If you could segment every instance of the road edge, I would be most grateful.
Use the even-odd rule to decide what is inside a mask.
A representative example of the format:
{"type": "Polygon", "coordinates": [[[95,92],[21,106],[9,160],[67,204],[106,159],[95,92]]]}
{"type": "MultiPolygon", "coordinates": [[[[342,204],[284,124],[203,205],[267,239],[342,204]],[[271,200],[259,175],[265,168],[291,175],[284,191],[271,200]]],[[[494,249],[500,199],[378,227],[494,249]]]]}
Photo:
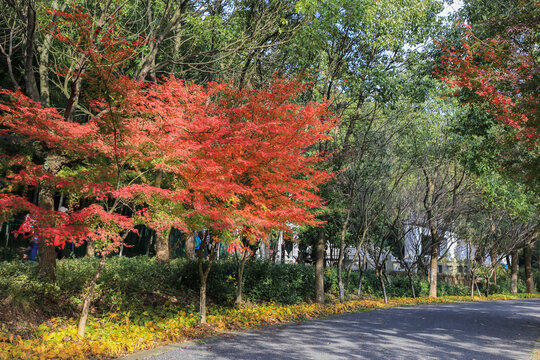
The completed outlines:
{"type": "MultiPolygon", "coordinates": [[[[246,329],[243,331],[228,331],[215,335],[198,339],[189,340],[184,342],[175,343],[159,346],[155,348],[141,351],[118,358],[115,360],[145,360],[173,350],[181,349],[185,349],[217,339],[227,336],[234,336],[242,334],[243,332],[253,330],[260,327],[251,327],[246,329]]],[[[301,322],[314,321],[319,319],[345,315],[347,314],[368,311],[385,310],[389,309],[404,308],[420,306],[424,306],[443,305],[461,303],[468,303],[466,302],[456,302],[454,303],[422,304],[408,305],[403,305],[389,308],[367,309],[360,311],[336,314],[315,319],[304,320],[301,322]]],[[[531,356],[531,360],[540,360],[540,337],[535,342],[531,356]]],[[[503,300],[499,299],[491,300],[483,300],[481,301],[501,302],[517,300],[526,300],[539,299],[537,298],[525,298],[521,299],[513,299],[503,300]]],[[[293,323],[292,322],[269,325],[266,326],[282,326],[293,323]]]]}

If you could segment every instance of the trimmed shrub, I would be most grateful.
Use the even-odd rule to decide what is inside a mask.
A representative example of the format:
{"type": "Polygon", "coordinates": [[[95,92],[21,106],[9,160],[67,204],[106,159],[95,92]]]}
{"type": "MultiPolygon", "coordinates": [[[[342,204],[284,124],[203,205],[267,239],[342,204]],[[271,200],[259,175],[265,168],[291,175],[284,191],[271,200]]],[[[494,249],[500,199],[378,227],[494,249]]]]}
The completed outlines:
{"type": "MultiPolygon", "coordinates": [[[[92,311],[95,315],[118,312],[135,314],[164,313],[179,305],[186,306],[197,303],[199,290],[198,262],[175,259],[168,265],[158,263],[152,258],[142,256],[133,258],[115,257],[108,259],[98,283],[92,311]]],[[[37,275],[37,263],[0,262],[0,303],[22,311],[33,308],[48,316],[77,316],[84,286],[91,279],[100,259],[83,258],[74,260],[66,259],[57,262],[56,282],[52,283],[37,275]]],[[[291,304],[311,301],[314,297],[315,270],[313,266],[286,264],[275,264],[270,261],[262,261],[251,259],[246,264],[244,273],[243,296],[246,301],[255,303],[268,302],[291,304]]],[[[233,257],[229,257],[213,264],[208,280],[207,288],[209,303],[219,305],[233,305],[236,296],[237,274],[237,264],[233,257]]],[[[386,284],[388,297],[412,297],[408,278],[404,275],[389,275],[386,284]]],[[[382,290],[374,271],[368,270],[363,275],[362,294],[374,297],[382,297],[382,290]]],[[[439,296],[454,295],[469,295],[469,289],[467,285],[454,286],[438,281],[439,296]]],[[[338,294],[337,269],[327,267],[324,272],[326,292],[334,295],[338,294]]],[[[509,293],[509,271],[503,270],[498,273],[497,285],[491,285],[490,293],[509,293]]],[[[427,296],[430,292],[427,278],[414,276],[416,296],[427,296]]],[[[348,294],[356,294],[359,280],[359,272],[353,271],[345,288],[348,294]]],[[[517,286],[520,292],[525,292],[525,285],[521,277],[517,286]]],[[[483,292],[484,284],[480,281],[479,286],[483,292]]]]}

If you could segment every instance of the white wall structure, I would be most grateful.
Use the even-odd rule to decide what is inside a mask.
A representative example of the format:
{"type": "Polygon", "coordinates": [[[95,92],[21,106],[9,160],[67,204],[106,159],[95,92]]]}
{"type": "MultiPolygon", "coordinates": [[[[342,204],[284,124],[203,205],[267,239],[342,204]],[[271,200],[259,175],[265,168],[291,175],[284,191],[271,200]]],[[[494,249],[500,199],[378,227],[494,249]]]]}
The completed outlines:
{"type": "MultiPolygon", "coordinates": [[[[468,246],[466,242],[458,238],[457,234],[450,232],[445,232],[440,247],[439,274],[467,274],[469,270],[468,259],[474,258],[475,253],[475,249],[468,246]]],[[[430,230],[426,227],[415,225],[406,225],[405,245],[404,249],[405,261],[412,264],[422,253],[422,246],[428,244],[430,240],[430,230]]],[[[284,242],[283,233],[279,232],[277,251],[275,258],[277,262],[281,262],[282,257],[284,263],[297,263],[299,252],[299,247],[297,242],[293,240],[292,250],[288,251],[285,249],[284,242]]],[[[337,266],[339,248],[330,246],[329,242],[326,245],[326,256],[327,266],[337,266]],[[333,259],[332,263],[329,259],[333,259]]],[[[385,268],[387,272],[400,272],[405,271],[396,257],[390,254],[385,264],[385,268]]],[[[353,260],[356,248],[352,246],[345,247],[344,263],[345,270],[353,260]]],[[[267,259],[271,257],[270,249],[262,242],[256,255],[258,258],[267,259]]],[[[358,270],[364,256],[364,251],[362,248],[354,262],[352,268],[354,270],[358,270]]],[[[370,258],[369,251],[366,255],[368,267],[372,269],[374,261],[370,258]]],[[[312,246],[308,246],[305,251],[314,258],[312,246]]],[[[490,261],[489,257],[486,257],[484,264],[489,265],[490,261]]],[[[421,256],[426,256],[425,262],[429,261],[427,253],[421,256]]],[[[505,259],[501,263],[506,264],[505,259]]]]}
{"type": "MultiPolygon", "coordinates": [[[[299,246],[297,241],[297,237],[296,230],[297,226],[293,224],[287,224],[292,230],[292,248],[287,252],[286,242],[283,231],[279,232],[276,249],[275,260],[276,262],[293,263],[297,263],[298,258],[299,254],[299,246]]],[[[261,241],[258,249],[256,253],[256,257],[262,259],[270,259],[272,256],[270,247],[262,241],[261,241]]]]}
{"type": "MultiPolygon", "coordinates": [[[[475,258],[476,248],[470,246],[464,241],[458,238],[457,234],[450,232],[445,232],[439,250],[440,258],[438,266],[439,273],[444,274],[449,274],[468,273],[469,269],[468,264],[469,259],[475,258]]],[[[405,240],[405,261],[412,263],[422,252],[422,246],[430,241],[430,231],[428,228],[416,225],[408,225],[405,240]]],[[[387,271],[404,271],[395,257],[391,256],[387,262],[387,271]]],[[[484,265],[492,264],[488,256],[484,260],[484,265]]],[[[506,264],[505,259],[500,263],[506,264]]]]}

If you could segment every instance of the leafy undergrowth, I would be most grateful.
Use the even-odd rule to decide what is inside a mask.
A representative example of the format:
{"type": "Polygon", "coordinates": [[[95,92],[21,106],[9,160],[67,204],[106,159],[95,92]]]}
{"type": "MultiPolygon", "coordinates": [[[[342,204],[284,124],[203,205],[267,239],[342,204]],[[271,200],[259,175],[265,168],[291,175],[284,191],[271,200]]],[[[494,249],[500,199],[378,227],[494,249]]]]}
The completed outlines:
{"type": "MultiPolygon", "coordinates": [[[[165,316],[144,313],[134,319],[133,314],[110,313],[107,317],[89,319],[86,336],[83,340],[77,336],[77,324],[75,319],[54,318],[33,329],[27,338],[23,338],[19,335],[10,334],[4,326],[0,331],[0,359],[84,359],[88,358],[107,359],[173,342],[179,342],[257,326],[313,319],[338,314],[409,305],[449,303],[471,301],[470,297],[458,296],[448,296],[436,298],[397,298],[389,300],[389,304],[385,304],[382,300],[356,300],[326,305],[308,303],[293,305],[284,305],[271,303],[240,308],[230,308],[214,306],[209,308],[207,325],[198,325],[198,314],[193,306],[177,311],[171,304],[165,316]]],[[[540,294],[521,294],[517,296],[505,295],[493,295],[488,298],[475,296],[475,300],[505,300],[523,298],[539,298],[540,294]]]]}

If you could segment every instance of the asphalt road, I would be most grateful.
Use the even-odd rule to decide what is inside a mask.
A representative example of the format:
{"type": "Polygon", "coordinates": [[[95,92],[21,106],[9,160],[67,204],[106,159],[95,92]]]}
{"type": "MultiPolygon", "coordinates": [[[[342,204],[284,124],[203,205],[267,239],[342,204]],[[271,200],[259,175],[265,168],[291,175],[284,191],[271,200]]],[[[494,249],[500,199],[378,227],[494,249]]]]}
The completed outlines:
{"type": "Polygon", "coordinates": [[[154,360],[185,359],[265,359],[461,359],[531,359],[535,342],[540,336],[540,299],[498,301],[405,307],[351,314],[297,324],[270,327],[187,345],[176,344],[176,349],[150,358],[154,360]]]}

